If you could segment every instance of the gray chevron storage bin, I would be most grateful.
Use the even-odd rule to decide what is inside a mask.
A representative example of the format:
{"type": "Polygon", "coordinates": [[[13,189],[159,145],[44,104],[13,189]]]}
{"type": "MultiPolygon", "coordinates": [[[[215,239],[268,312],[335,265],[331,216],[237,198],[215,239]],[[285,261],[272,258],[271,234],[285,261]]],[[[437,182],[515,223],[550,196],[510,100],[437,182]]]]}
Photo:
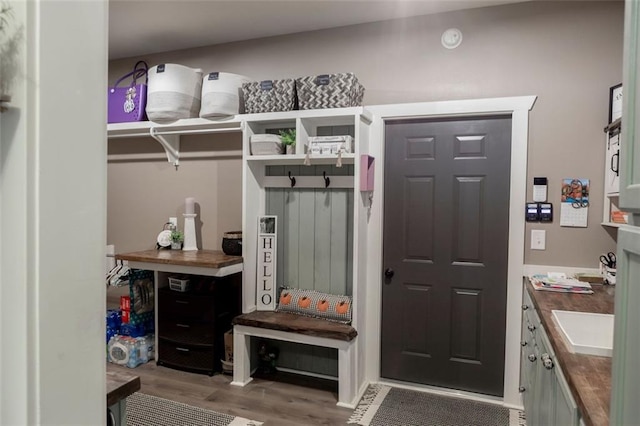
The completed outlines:
{"type": "Polygon", "coordinates": [[[290,111],[296,109],[296,103],[295,80],[291,79],[284,79],[280,80],[267,80],[259,82],[242,83],[242,88],[245,105],[245,113],[260,113],[269,112],[290,111]]]}
{"type": "Polygon", "coordinates": [[[299,109],[316,109],[361,106],[364,94],[364,88],[353,73],[337,73],[314,76],[307,76],[296,79],[296,87],[299,109]]]}

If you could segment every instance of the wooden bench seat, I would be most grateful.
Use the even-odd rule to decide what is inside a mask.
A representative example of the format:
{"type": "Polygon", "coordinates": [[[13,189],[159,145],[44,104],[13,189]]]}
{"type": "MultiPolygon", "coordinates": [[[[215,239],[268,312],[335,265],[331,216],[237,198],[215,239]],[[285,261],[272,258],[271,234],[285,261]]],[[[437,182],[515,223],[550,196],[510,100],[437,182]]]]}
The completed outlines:
{"type": "Polygon", "coordinates": [[[355,344],[357,332],[352,326],[322,319],[307,317],[290,313],[265,311],[254,311],[234,318],[232,322],[234,329],[234,372],[232,385],[244,386],[251,381],[251,336],[270,339],[338,349],[338,405],[344,407],[355,408],[358,398],[356,386],[357,362],[355,344]]]}
{"type": "Polygon", "coordinates": [[[352,341],[357,335],[357,331],[351,326],[346,324],[284,312],[258,311],[238,316],[233,319],[233,325],[241,325],[282,331],[345,341],[352,341]]]}

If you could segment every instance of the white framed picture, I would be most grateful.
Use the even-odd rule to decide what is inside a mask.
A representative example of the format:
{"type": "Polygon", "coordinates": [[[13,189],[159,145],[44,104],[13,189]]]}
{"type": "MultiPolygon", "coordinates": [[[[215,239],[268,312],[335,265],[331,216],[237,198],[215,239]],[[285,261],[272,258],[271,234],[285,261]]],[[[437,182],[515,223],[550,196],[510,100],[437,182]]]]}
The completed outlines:
{"type": "Polygon", "coordinates": [[[259,216],[258,221],[258,252],[256,300],[258,311],[273,311],[276,307],[276,275],[277,237],[277,216],[259,216]]]}
{"type": "Polygon", "coordinates": [[[610,94],[609,117],[609,124],[622,117],[623,90],[622,85],[623,84],[619,84],[610,88],[610,94]]]}

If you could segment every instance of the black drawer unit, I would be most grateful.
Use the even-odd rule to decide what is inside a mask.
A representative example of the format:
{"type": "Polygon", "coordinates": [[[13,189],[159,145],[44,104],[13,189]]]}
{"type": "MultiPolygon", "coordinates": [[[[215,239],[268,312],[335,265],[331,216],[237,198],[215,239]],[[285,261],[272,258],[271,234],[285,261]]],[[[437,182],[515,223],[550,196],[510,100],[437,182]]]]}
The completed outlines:
{"type": "Polygon", "coordinates": [[[192,275],[187,278],[193,283],[189,292],[178,292],[165,287],[158,289],[158,352],[157,361],[159,365],[210,375],[221,371],[220,359],[224,359],[224,333],[230,329],[232,318],[240,313],[241,274],[235,274],[227,277],[219,278],[192,275]]]}

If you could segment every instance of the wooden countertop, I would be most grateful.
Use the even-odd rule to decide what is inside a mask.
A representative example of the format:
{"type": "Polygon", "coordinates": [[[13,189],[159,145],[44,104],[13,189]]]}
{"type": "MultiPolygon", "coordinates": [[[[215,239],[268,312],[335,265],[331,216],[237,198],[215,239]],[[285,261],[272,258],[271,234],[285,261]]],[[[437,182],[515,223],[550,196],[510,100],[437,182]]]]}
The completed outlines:
{"type": "Polygon", "coordinates": [[[107,407],[117,403],[137,391],[141,389],[141,384],[139,376],[136,376],[125,372],[117,371],[106,371],[107,385],[107,407]]]}
{"type": "Polygon", "coordinates": [[[594,295],[557,293],[553,292],[535,291],[526,278],[526,287],[538,313],[542,324],[548,335],[549,339],[584,421],[588,425],[600,426],[609,425],[609,412],[611,388],[611,373],[612,359],[608,357],[595,356],[571,353],[565,343],[560,330],[553,320],[551,310],[563,310],[610,314],[614,314],[614,303],[615,287],[599,285],[593,285],[594,295]]]}
{"type": "Polygon", "coordinates": [[[192,267],[199,267],[219,269],[225,267],[242,263],[244,259],[240,256],[230,256],[225,254],[221,251],[213,250],[181,251],[183,250],[166,250],[168,249],[157,250],[156,249],[143,251],[126,253],[114,255],[117,260],[125,260],[135,262],[139,262],[172,265],[178,265],[192,267]]]}

